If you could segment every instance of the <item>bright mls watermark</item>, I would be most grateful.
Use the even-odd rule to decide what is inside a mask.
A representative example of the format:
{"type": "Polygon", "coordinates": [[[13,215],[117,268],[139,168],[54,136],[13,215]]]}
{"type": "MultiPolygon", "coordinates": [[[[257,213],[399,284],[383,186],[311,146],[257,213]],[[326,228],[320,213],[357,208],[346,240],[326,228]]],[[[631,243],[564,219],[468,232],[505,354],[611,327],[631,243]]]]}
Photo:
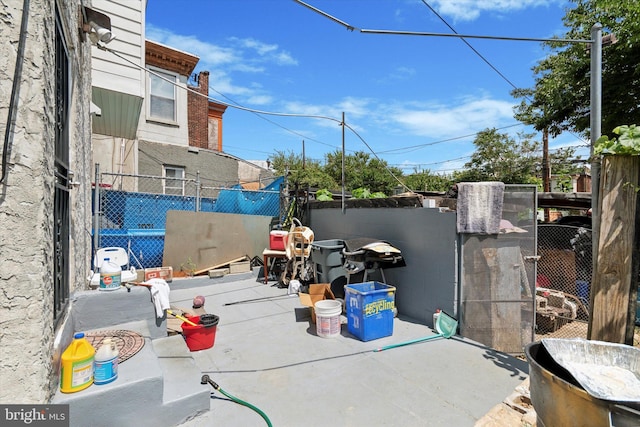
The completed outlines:
{"type": "Polygon", "coordinates": [[[0,405],[0,425],[5,426],[26,426],[24,425],[43,427],[69,427],[69,404],[33,405],[28,405],[14,404],[12,405],[0,405]]]}

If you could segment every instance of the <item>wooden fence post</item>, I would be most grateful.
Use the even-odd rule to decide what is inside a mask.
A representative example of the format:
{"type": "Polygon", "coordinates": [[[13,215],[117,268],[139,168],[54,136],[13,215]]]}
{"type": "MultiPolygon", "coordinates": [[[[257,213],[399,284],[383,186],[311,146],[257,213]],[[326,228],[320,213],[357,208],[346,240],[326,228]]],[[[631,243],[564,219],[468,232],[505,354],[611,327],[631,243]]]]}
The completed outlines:
{"type": "Polygon", "coordinates": [[[589,339],[632,345],[635,319],[634,307],[639,278],[640,265],[640,220],[638,216],[640,201],[639,191],[640,185],[640,156],[609,155],[604,157],[602,165],[600,187],[600,228],[597,261],[595,265],[591,287],[591,312],[588,333],[589,339]]]}

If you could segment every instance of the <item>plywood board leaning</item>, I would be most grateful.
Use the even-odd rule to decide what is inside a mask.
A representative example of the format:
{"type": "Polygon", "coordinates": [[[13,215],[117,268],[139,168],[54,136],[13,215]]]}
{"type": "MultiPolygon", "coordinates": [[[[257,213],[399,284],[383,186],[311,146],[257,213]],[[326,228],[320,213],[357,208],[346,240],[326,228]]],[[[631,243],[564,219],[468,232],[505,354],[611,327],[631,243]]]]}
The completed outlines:
{"type": "Polygon", "coordinates": [[[188,264],[188,268],[196,273],[203,272],[243,259],[247,256],[251,258],[262,253],[269,242],[269,230],[271,217],[265,216],[202,212],[171,211],[167,213],[163,260],[163,266],[172,266],[175,271],[180,271],[181,267],[188,264]]]}

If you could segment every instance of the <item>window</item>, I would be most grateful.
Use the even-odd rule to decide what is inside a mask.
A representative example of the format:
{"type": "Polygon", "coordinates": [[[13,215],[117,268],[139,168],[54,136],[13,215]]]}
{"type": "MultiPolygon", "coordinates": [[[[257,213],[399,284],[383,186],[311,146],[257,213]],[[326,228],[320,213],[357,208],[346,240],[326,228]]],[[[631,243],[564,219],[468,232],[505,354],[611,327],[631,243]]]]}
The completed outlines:
{"type": "Polygon", "coordinates": [[[184,167],[174,166],[164,166],[164,194],[179,195],[184,195],[184,182],[185,172],[184,167]]]}
{"type": "Polygon", "coordinates": [[[54,327],[58,326],[64,316],[65,309],[68,304],[70,290],[69,265],[70,218],[69,209],[69,113],[71,102],[70,92],[72,86],[70,64],[59,11],[56,6],[55,45],[55,157],[54,163],[55,179],[53,221],[54,219],[53,240],[54,257],[53,310],[53,319],[54,327]]]}
{"type": "Polygon", "coordinates": [[[148,110],[149,118],[155,119],[159,119],[163,121],[176,122],[176,86],[172,83],[177,83],[177,76],[169,73],[153,70],[153,74],[149,74],[149,103],[148,110]]]}

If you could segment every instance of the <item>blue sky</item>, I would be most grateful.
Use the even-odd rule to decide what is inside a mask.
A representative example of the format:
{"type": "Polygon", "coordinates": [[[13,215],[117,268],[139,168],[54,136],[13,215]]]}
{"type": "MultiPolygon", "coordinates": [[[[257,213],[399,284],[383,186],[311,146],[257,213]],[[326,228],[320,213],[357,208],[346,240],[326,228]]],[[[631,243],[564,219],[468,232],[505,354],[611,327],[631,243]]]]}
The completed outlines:
{"type": "MultiPolygon", "coordinates": [[[[542,38],[564,34],[562,19],[571,2],[547,0],[304,0],[308,4],[357,28],[354,32],[292,0],[195,0],[177,3],[172,0],[148,0],[146,15],[146,38],[191,53],[201,58],[195,71],[210,71],[210,95],[213,100],[239,105],[246,109],[229,107],[223,117],[223,148],[225,152],[249,160],[265,160],[277,150],[302,154],[303,146],[306,158],[323,161],[326,154],[342,148],[342,132],[339,122],[344,112],[346,122],[358,134],[346,129],[345,145],[348,152],[373,150],[378,157],[408,174],[418,169],[449,173],[462,167],[474,150],[474,134],[487,128],[496,128],[517,138],[518,132],[532,132],[531,128],[519,124],[513,117],[513,106],[519,102],[509,94],[513,87],[532,87],[534,82],[531,68],[549,53],[539,42],[466,39],[502,76],[458,38],[368,34],[361,33],[357,29],[395,30],[419,32],[452,33],[451,29],[428,7],[433,8],[458,34],[542,38]],[[261,115],[244,109],[283,114],[279,115],[261,115]],[[296,115],[329,117],[334,120],[302,117],[296,115]]],[[[563,146],[587,143],[569,132],[550,141],[550,150],[563,146]]],[[[588,157],[588,147],[581,147],[576,154],[588,157]]]]}

